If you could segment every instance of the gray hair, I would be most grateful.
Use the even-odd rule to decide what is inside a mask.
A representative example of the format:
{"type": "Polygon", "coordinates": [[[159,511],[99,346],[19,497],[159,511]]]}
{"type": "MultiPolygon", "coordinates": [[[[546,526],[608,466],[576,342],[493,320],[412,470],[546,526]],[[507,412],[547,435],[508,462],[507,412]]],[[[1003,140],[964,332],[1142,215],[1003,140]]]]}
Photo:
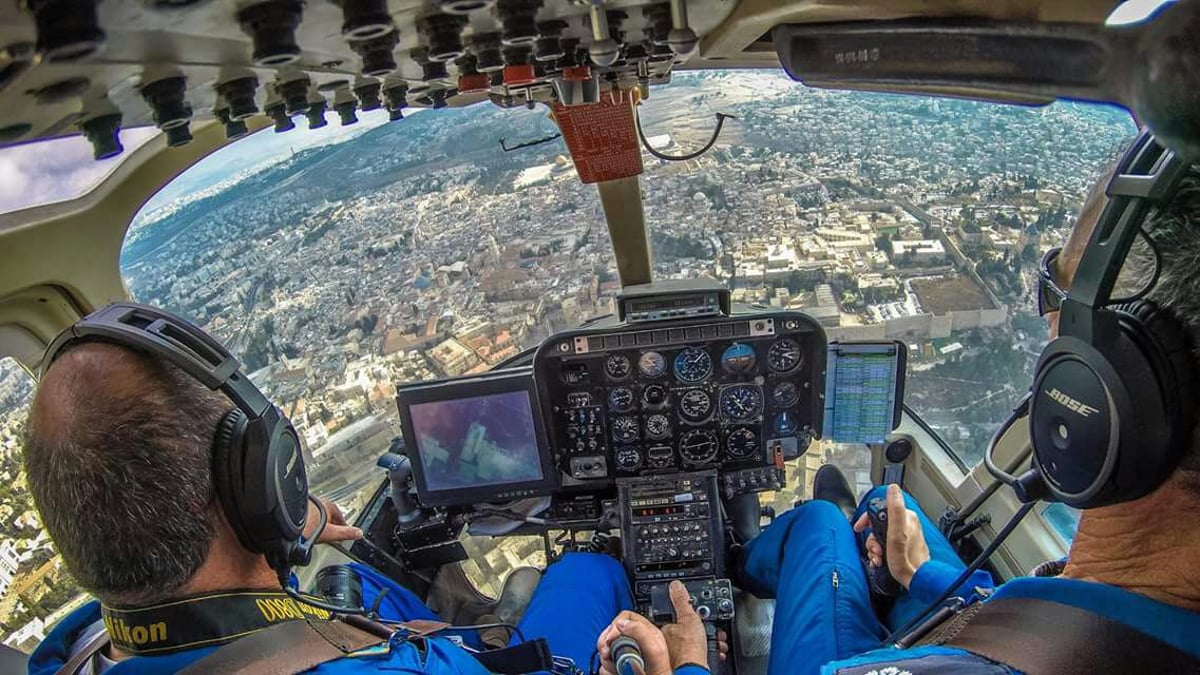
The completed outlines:
{"type": "Polygon", "coordinates": [[[147,603],[171,596],[195,573],[207,556],[215,532],[211,448],[217,425],[231,403],[168,363],[112,345],[86,343],[63,351],[39,386],[26,430],[24,459],[33,498],[68,569],[79,584],[106,602],[121,604],[147,603]]]}
{"type": "MultiPolygon", "coordinates": [[[[1168,202],[1151,210],[1144,221],[1142,229],[1144,236],[1149,237],[1158,251],[1161,267],[1157,281],[1144,297],[1170,313],[1185,329],[1189,336],[1195,357],[1200,364],[1200,163],[1190,166],[1180,186],[1168,202]]],[[[1153,278],[1156,262],[1155,254],[1140,236],[1127,258],[1117,282],[1116,295],[1130,296],[1153,278]]],[[[1186,471],[1200,473],[1200,423],[1193,432],[1193,442],[1180,467],[1186,471]]]]}

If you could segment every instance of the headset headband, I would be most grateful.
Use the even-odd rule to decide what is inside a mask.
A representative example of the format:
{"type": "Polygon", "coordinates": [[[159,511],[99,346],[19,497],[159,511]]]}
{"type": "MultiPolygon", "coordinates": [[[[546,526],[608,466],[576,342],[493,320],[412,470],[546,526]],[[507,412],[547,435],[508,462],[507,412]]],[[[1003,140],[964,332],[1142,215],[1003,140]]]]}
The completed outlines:
{"type": "Polygon", "coordinates": [[[40,373],[43,378],[53,362],[66,346],[84,340],[108,342],[146,352],[165,359],[212,390],[221,390],[250,418],[267,419],[278,416],[276,409],[249,379],[241,375],[237,358],[216,340],[180,317],[156,308],[132,303],[114,303],[96,311],[62,332],[51,342],[42,360],[40,373]]]}
{"type": "Polygon", "coordinates": [[[1094,344],[1108,335],[1112,324],[1098,311],[1110,303],[1112,292],[1126,257],[1150,208],[1174,194],[1189,165],[1173,151],[1161,146],[1148,129],[1141,132],[1116,168],[1106,190],[1109,199],[1086,246],[1060,315],[1059,334],[1073,336],[1094,344]]]}

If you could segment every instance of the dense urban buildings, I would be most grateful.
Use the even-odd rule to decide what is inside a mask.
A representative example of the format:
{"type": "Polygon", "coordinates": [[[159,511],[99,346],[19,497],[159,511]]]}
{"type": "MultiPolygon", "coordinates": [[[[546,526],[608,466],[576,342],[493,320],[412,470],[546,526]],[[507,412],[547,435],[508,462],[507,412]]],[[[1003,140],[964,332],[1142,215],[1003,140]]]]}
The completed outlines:
{"type": "MultiPolygon", "coordinates": [[[[560,142],[505,154],[496,141],[543,137],[555,130],[543,112],[476,107],[416,114],[339,144],[272,156],[172,201],[154,200],[133,223],[122,263],[133,297],[186,314],[225,341],[301,430],[314,487],[354,512],[383,477],[374,462],[400,432],[393,398],[398,383],[487,371],[560,330],[612,312],[619,285],[607,228],[594,187],[581,184],[560,142]]],[[[672,163],[645,156],[644,192],[657,278],[711,277],[728,284],[741,306],[804,310],[821,321],[832,339],[902,339],[911,349],[906,403],[940,434],[964,464],[973,464],[998,424],[1026,388],[1046,332],[1032,305],[1036,261],[1065,237],[1089,186],[1135,128],[1119,110],[1069,103],[1037,108],[805,89],[776,73],[736,71],[678,75],[641,107],[651,145],[678,155],[706,142],[717,111],[736,114],[711,152],[691,161],[672,163]]],[[[22,646],[62,613],[54,611],[71,589],[30,505],[19,460],[19,432],[31,386],[24,374],[0,363],[0,621],[22,646]]],[[[540,539],[470,540],[468,572],[486,592],[495,592],[504,570],[539,560],[540,539]]],[[[807,492],[817,466],[835,461],[864,486],[869,459],[863,448],[817,443],[788,470],[796,490],[763,497],[781,511],[807,492]]]]}

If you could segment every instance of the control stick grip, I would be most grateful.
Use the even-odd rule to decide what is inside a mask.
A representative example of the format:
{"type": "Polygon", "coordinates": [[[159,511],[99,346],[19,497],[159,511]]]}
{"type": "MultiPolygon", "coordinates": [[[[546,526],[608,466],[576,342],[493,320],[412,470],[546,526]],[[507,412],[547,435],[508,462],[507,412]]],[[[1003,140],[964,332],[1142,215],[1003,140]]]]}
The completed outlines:
{"type": "Polygon", "coordinates": [[[873,535],[884,551],[884,556],[879,567],[867,564],[868,576],[870,582],[871,590],[876,594],[883,597],[895,597],[903,590],[900,584],[892,575],[888,567],[886,555],[887,547],[888,513],[886,499],[876,497],[868,501],[866,510],[873,535]]]}
{"type": "Polygon", "coordinates": [[[620,636],[612,644],[611,650],[614,665],[618,675],[643,675],[645,671],[645,665],[638,643],[628,636],[620,636]]]}
{"type": "Polygon", "coordinates": [[[707,664],[711,675],[721,675],[723,672],[723,664],[720,658],[719,646],[716,635],[717,630],[715,624],[705,621],[704,623],[707,648],[707,664]]]}

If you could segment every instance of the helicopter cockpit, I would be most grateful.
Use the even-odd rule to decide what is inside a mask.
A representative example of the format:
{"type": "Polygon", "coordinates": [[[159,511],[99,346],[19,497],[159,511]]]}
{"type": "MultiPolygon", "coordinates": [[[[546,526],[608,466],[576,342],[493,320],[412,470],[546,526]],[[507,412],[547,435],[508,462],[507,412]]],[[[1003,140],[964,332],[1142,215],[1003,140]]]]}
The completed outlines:
{"type": "MultiPolygon", "coordinates": [[[[709,672],[766,673],[777,600],[755,597],[738,571],[747,546],[792,506],[811,500],[815,473],[837,464],[858,496],[899,484],[943,534],[961,569],[1008,581],[1065,555],[1079,514],[1019,477],[1036,470],[1025,389],[1048,333],[1035,308],[1042,254],[1076,222],[1085,189],[1140,127],[1180,158],[1200,151],[1196,42],[1200,2],[1071,2],[612,0],[200,0],[25,0],[0,8],[0,158],[75,143],[105,170],[85,194],[0,215],[0,358],[0,462],[19,455],[25,404],[54,337],[100,307],[131,299],[175,310],[229,344],[252,379],[294,424],[311,485],[324,487],[364,535],[350,545],[318,546],[296,580],[335,609],[371,615],[350,576],[324,573],[352,560],[404,587],[455,626],[514,625],[525,606],[508,607],[501,591],[527,567],[546,568],[579,551],[619,560],[638,613],[661,625],[675,620],[669,585],[680,580],[707,631],[709,672]],[[935,127],[903,152],[871,154],[889,134],[935,127]],[[736,164],[742,185],[766,185],[749,204],[721,176],[736,164]],[[1020,132],[1039,135],[1036,151],[1011,141],[1020,132]],[[511,200],[493,208],[485,199],[511,189],[511,200]],[[273,152],[269,162],[248,158],[252,147],[273,152]],[[326,341],[330,348],[309,354],[298,346],[326,341]],[[1069,144],[1085,136],[1093,146],[1078,154],[1069,144]],[[974,100],[1004,111],[990,120],[974,100]],[[803,86],[805,101],[778,93],[803,86]],[[955,133],[988,140],[958,144],[955,133]]],[[[27,623],[40,580],[60,574],[44,532],[26,549],[0,546],[0,623],[23,649],[86,600],[81,594],[27,623]]],[[[896,632],[885,642],[905,647],[926,637],[934,623],[896,632]]],[[[917,618],[957,614],[943,596],[917,618]]],[[[0,515],[25,517],[4,491],[0,515]]],[[[1054,389],[1077,414],[1086,404],[1054,389]]],[[[870,507],[873,529],[888,527],[870,507]]]]}

